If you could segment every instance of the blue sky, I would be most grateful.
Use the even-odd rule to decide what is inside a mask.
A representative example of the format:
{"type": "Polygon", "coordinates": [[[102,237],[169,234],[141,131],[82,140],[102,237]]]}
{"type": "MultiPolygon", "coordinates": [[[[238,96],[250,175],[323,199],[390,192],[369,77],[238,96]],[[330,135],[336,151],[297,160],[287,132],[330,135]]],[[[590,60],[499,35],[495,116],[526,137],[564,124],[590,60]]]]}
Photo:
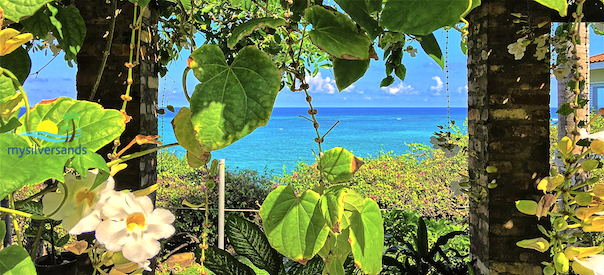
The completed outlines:
{"type": "MultiPolygon", "coordinates": [[[[333,71],[329,69],[321,69],[317,76],[309,80],[314,107],[447,107],[446,74],[431,58],[425,54],[417,42],[410,44],[419,50],[416,57],[411,57],[408,53],[404,53],[403,62],[408,70],[404,83],[398,79],[388,88],[380,88],[379,84],[385,76],[385,70],[382,51],[377,49],[380,61],[371,61],[370,67],[363,77],[343,92],[338,92],[334,82],[333,71]]],[[[37,75],[31,75],[24,85],[32,105],[42,100],[64,96],[76,98],[75,78],[77,69],[68,67],[61,54],[37,75]]],[[[460,33],[452,29],[449,33],[449,90],[451,107],[467,107],[467,78],[466,57],[460,50],[460,33]]],[[[188,105],[182,91],[181,77],[186,65],[187,54],[184,50],[181,59],[171,64],[166,78],[160,80],[159,101],[160,106],[170,105],[177,106],[188,105]]],[[[307,107],[304,94],[300,92],[293,93],[285,88],[280,91],[276,100],[275,107],[307,107]]],[[[40,51],[32,54],[32,74],[37,71],[53,58],[51,52],[40,51]]],[[[590,56],[604,52],[604,36],[595,35],[592,30],[590,38],[590,56]]],[[[444,53],[446,41],[444,31],[439,31],[435,35],[444,53]]],[[[187,81],[187,90],[193,91],[197,81],[191,72],[187,81]]],[[[557,104],[556,92],[552,91],[552,107],[557,104]]],[[[557,87],[554,78],[551,87],[557,87]]]]}

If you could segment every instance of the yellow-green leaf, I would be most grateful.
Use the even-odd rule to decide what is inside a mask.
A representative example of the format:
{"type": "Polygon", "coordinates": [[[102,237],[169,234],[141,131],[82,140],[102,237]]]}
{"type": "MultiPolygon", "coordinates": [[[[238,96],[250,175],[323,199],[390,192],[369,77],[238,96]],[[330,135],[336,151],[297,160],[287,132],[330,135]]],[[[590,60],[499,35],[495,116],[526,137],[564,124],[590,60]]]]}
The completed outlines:
{"type": "Polygon", "coordinates": [[[567,11],[568,5],[567,0],[534,0],[537,2],[547,7],[555,10],[558,11],[561,17],[565,17],[567,15],[567,11]]]}
{"type": "Polygon", "coordinates": [[[364,163],[364,162],[355,157],[351,152],[341,147],[336,147],[325,152],[319,161],[318,168],[323,174],[328,181],[332,183],[345,182],[351,179],[354,174],[364,163]]]}

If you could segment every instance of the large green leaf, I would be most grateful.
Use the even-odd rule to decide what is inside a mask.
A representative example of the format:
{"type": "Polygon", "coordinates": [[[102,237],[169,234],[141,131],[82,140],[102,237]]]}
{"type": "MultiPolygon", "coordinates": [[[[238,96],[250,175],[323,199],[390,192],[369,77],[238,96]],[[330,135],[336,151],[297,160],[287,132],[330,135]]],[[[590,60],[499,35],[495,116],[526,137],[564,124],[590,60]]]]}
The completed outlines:
{"type": "Polygon", "coordinates": [[[215,247],[209,247],[205,253],[205,258],[204,265],[213,272],[217,275],[231,275],[235,274],[242,275],[256,275],[254,271],[249,267],[241,263],[229,253],[225,251],[215,247]]]}
{"type": "Polygon", "coordinates": [[[191,121],[191,113],[190,109],[186,107],[182,107],[173,119],[171,123],[174,131],[175,136],[179,144],[180,145],[187,150],[187,152],[198,158],[202,156],[204,152],[200,145],[195,137],[195,133],[191,121]]]}
{"type": "MultiPolygon", "coordinates": [[[[559,12],[560,16],[564,17],[567,15],[567,11],[568,5],[567,0],[534,0],[537,2],[547,7],[555,10],[559,12]]],[[[604,3],[604,0],[601,1],[604,3]]]]}
{"type": "Polygon", "coordinates": [[[418,221],[418,226],[416,232],[416,236],[414,237],[414,241],[419,257],[423,258],[427,256],[428,254],[428,237],[427,228],[423,219],[423,218],[420,217],[418,221]]]}
{"type": "Polygon", "coordinates": [[[420,44],[422,48],[426,53],[426,54],[434,60],[443,70],[444,68],[444,60],[441,49],[438,43],[433,34],[428,34],[430,35],[420,37],[420,44]]]}
{"type": "Polygon", "coordinates": [[[86,28],[85,23],[78,10],[75,6],[70,5],[64,8],[60,7],[56,17],[56,21],[51,20],[57,31],[55,35],[61,47],[65,52],[65,61],[66,59],[71,67],[71,60],[76,60],[76,56],[83,44],[86,33],[86,28]]]}
{"type": "Polygon", "coordinates": [[[370,39],[363,33],[359,33],[353,21],[343,14],[336,11],[329,11],[321,6],[315,5],[305,10],[305,19],[313,25],[313,29],[309,33],[312,43],[324,51],[337,58],[343,59],[360,60],[365,60],[369,58],[370,39]]]}
{"type": "Polygon", "coordinates": [[[336,3],[357,23],[366,30],[369,36],[370,40],[374,40],[380,33],[381,29],[378,24],[378,23],[370,14],[375,13],[381,11],[382,5],[382,0],[336,0],[336,3]]]}
{"type": "Polygon", "coordinates": [[[31,16],[46,3],[52,2],[52,0],[1,0],[0,5],[4,11],[4,17],[11,20],[15,22],[19,22],[22,17],[31,16]]]}
{"type": "Polygon", "coordinates": [[[294,264],[288,273],[290,275],[316,275],[321,274],[324,269],[325,263],[322,258],[317,255],[313,259],[309,261],[304,265],[297,263],[294,264]]]}
{"type": "Polygon", "coordinates": [[[5,275],[33,275],[37,274],[33,263],[27,251],[23,248],[16,245],[12,245],[0,251],[0,274],[5,275]]]}
{"type": "Polygon", "coordinates": [[[0,56],[0,67],[10,70],[17,78],[23,84],[29,75],[31,68],[31,60],[29,54],[23,47],[19,47],[9,54],[4,56],[0,56]]]}
{"type": "Polygon", "coordinates": [[[236,27],[231,33],[231,35],[228,40],[227,44],[229,48],[233,49],[236,44],[244,37],[250,35],[256,29],[264,27],[277,28],[280,26],[285,25],[285,20],[278,18],[267,17],[265,18],[258,18],[252,19],[236,27]]]}
{"type": "Polygon", "coordinates": [[[0,153],[0,175],[0,199],[24,186],[32,185],[41,182],[50,178],[55,178],[63,181],[63,168],[66,162],[71,156],[67,154],[47,155],[46,150],[54,152],[58,152],[65,148],[63,144],[59,144],[54,146],[47,146],[44,148],[32,147],[26,137],[13,136],[12,134],[0,134],[0,148],[4,148],[0,153]]]}
{"type": "Polygon", "coordinates": [[[339,185],[335,185],[329,187],[321,197],[320,199],[321,211],[325,219],[327,224],[330,228],[332,232],[339,234],[341,231],[340,226],[344,211],[344,198],[346,195],[348,190],[345,186],[339,185]]]}
{"type": "Polygon", "coordinates": [[[350,242],[356,266],[361,268],[365,274],[378,274],[381,270],[382,264],[381,259],[384,240],[384,235],[383,222],[379,207],[376,202],[366,197],[363,204],[363,208],[362,212],[352,212],[350,228],[350,242]]]}
{"type": "Polygon", "coordinates": [[[333,62],[333,66],[336,85],[339,91],[344,90],[363,76],[369,67],[370,61],[369,59],[365,60],[349,60],[334,58],[333,62]]]}
{"type": "MultiPolygon", "coordinates": [[[[433,0],[429,1],[423,0],[388,0],[385,4],[379,23],[384,27],[391,31],[417,35],[428,35],[440,28],[446,26],[452,26],[460,21],[460,17],[466,10],[470,4],[469,0],[433,0]]],[[[472,0],[472,9],[480,5],[480,0],[472,0]]]]}
{"type": "Polygon", "coordinates": [[[225,230],[230,243],[238,255],[244,256],[250,260],[252,264],[261,269],[265,270],[272,275],[278,275],[283,268],[283,258],[278,252],[271,247],[265,235],[255,224],[235,215],[230,215],[227,220],[225,230]]]}
{"type": "Polygon", "coordinates": [[[331,233],[330,236],[332,238],[330,252],[328,256],[329,260],[326,264],[324,274],[337,275],[345,275],[344,264],[348,257],[351,251],[351,247],[349,241],[349,230],[345,229],[337,237],[331,233]]]}
{"type": "Polygon", "coordinates": [[[319,161],[318,168],[324,175],[327,180],[332,183],[345,182],[351,179],[354,174],[364,163],[364,162],[355,157],[351,152],[341,147],[337,147],[326,151],[319,161]]]}
{"type": "Polygon", "coordinates": [[[56,21],[56,13],[59,11],[55,8],[53,8],[54,13],[46,7],[42,7],[44,8],[39,9],[35,14],[21,22],[28,32],[32,33],[36,37],[44,39],[49,32],[56,31],[55,27],[51,22],[51,18],[56,21]]]}
{"type": "MultiPolygon", "coordinates": [[[[126,116],[117,110],[105,109],[100,105],[96,103],[85,101],[80,101],[65,97],[61,97],[56,99],[42,101],[31,109],[30,119],[31,131],[37,131],[42,122],[47,125],[55,125],[57,133],[49,133],[58,135],[62,138],[56,137],[49,141],[48,140],[38,139],[43,147],[63,142],[65,146],[77,148],[81,146],[81,152],[85,154],[90,151],[94,152],[119,137],[125,129],[126,116]],[[76,135],[72,141],[69,141],[73,135],[73,128],[76,128],[76,135]],[[68,142],[64,142],[66,138],[68,142]]],[[[27,134],[24,126],[17,129],[16,134],[27,134]]],[[[25,125],[25,116],[21,116],[20,122],[25,125]]],[[[77,155],[77,152],[71,155],[77,155]]],[[[48,132],[48,130],[42,130],[48,132]]]]}
{"type": "Polygon", "coordinates": [[[285,256],[293,260],[301,263],[305,263],[311,259],[323,246],[327,238],[329,229],[326,224],[321,213],[319,202],[320,197],[319,194],[311,190],[307,190],[300,196],[296,196],[295,192],[291,185],[286,186],[279,186],[268,195],[263,204],[260,210],[260,215],[262,219],[265,232],[270,244],[279,252],[285,256]]]}
{"type": "Polygon", "coordinates": [[[266,125],[270,117],[276,96],[279,90],[281,77],[279,71],[270,57],[255,47],[251,46],[245,47],[240,51],[231,65],[227,64],[223,53],[217,45],[204,45],[195,51],[190,57],[194,60],[190,63],[195,75],[201,83],[197,85],[195,91],[191,97],[191,120],[198,140],[203,150],[207,152],[223,148],[229,145],[252,132],[258,127],[266,125]]]}

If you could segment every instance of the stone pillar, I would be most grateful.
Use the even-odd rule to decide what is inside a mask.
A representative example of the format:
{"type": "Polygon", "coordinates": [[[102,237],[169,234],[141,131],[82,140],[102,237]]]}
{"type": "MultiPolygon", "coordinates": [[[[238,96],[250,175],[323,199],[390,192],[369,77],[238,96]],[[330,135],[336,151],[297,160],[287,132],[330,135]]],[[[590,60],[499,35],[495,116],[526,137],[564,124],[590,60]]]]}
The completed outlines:
{"type": "MultiPolygon", "coordinates": [[[[126,129],[120,141],[122,145],[128,144],[137,134],[150,135],[158,135],[157,124],[158,74],[157,30],[158,16],[156,3],[152,0],[147,9],[143,12],[141,34],[141,46],[139,52],[134,52],[134,61],[139,56],[140,64],[133,68],[133,82],[130,95],[133,99],[127,105],[126,113],[133,118],[126,125],[126,129]]],[[[78,69],[76,80],[78,99],[88,99],[97,76],[107,41],[105,36],[109,29],[113,8],[112,4],[101,1],[94,4],[84,0],[76,0],[76,5],[80,11],[86,23],[87,34],[82,48],[77,57],[78,69]]],[[[131,26],[133,19],[134,5],[126,1],[118,1],[118,15],[111,49],[100,84],[93,101],[102,104],[105,108],[120,109],[123,102],[120,97],[126,90],[127,68],[124,64],[128,62],[130,51],[131,26]]],[[[127,161],[128,168],[120,172],[115,176],[116,182],[116,189],[132,189],[136,190],[157,183],[156,164],[156,153],[127,161]]],[[[134,145],[125,155],[155,147],[155,145],[134,145]]],[[[106,159],[113,145],[111,144],[98,151],[106,159]]],[[[139,8],[137,16],[141,13],[139,8]]]]}
{"type": "MultiPolygon", "coordinates": [[[[539,61],[534,57],[535,45],[529,46],[523,59],[518,62],[506,47],[524,35],[515,34],[523,25],[514,23],[512,13],[528,14],[534,25],[546,19],[550,13],[548,9],[533,1],[499,0],[483,0],[481,5],[469,15],[468,66],[468,93],[469,175],[471,180],[484,188],[472,187],[476,191],[484,190],[480,202],[470,201],[470,229],[471,255],[477,274],[542,274],[541,261],[547,260],[549,254],[516,247],[516,241],[542,236],[536,226],[537,220],[535,216],[524,215],[516,210],[515,201],[521,199],[539,200],[542,194],[536,188],[538,181],[549,174],[549,155],[550,91],[548,66],[546,61],[539,61]],[[486,173],[486,166],[497,167],[496,173],[486,173]],[[486,185],[493,182],[499,185],[493,189],[488,189],[486,185]]],[[[535,29],[536,35],[549,33],[550,27],[535,29]]]]}

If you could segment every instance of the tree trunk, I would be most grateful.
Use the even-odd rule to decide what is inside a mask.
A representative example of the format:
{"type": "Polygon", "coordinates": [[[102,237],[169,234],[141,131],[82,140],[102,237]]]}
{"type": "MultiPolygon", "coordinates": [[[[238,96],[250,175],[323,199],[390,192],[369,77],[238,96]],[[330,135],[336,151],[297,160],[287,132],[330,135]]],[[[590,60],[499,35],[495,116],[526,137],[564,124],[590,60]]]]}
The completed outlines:
{"type": "MultiPolygon", "coordinates": [[[[589,72],[589,32],[587,31],[588,25],[585,23],[580,23],[578,31],[581,43],[577,45],[578,69],[581,75],[585,77],[585,86],[581,90],[579,96],[580,98],[589,100],[589,78],[587,77],[589,72]]],[[[586,104],[584,108],[577,110],[577,119],[573,114],[566,116],[558,115],[558,140],[559,140],[566,136],[572,137],[575,127],[579,121],[587,122],[589,118],[589,104],[586,104]]],[[[566,86],[574,75],[569,74],[559,81],[557,86],[558,90],[558,107],[565,103],[571,103],[575,100],[575,95],[570,87],[566,86]]],[[[569,60],[573,60],[572,48],[570,46],[567,55],[569,60]]],[[[581,147],[576,147],[574,153],[579,154],[581,150],[581,147]]]]}
{"type": "MultiPolygon", "coordinates": [[[[540,262],[548,259],[549,254],[517,247],[516,242],[525,239],[536,238],[542,235],[537,228],[535,216],[524,215],[516,210],[514,201],[522,199],[538,200],[542,194],[536,188],[538,181],[549,174],[549,126],[550,120],[549,99],[549,64],[534,57],[535,47],[530,45],[521,61],[508,52],[507,46],[523,36],[516,33],[522,28],[522,24],[514,24],[513,12],[530,16],[533,25],[537,25],[536,19],[548,18],[550,11],[534,1],[498,0],[483,0],[480,6],[469,14],[468,67],[468,92],[469,176],[473,184],[472,191],[479,195],[480,201],[470,201],[470,230],[471,254],[476,274],[543,274],[540,262]],[[486,166],[494,166],[498,170],[493,173],[486,173],[486,166]],[[486,188],[488,184],[495,182],[498,186],[493,189],[486,188]]],[[[535,36],[549,33],[550,27],[535,29],[535,36]]],[[[549,219],[541,219],[542,223],[549,219]]]]}

